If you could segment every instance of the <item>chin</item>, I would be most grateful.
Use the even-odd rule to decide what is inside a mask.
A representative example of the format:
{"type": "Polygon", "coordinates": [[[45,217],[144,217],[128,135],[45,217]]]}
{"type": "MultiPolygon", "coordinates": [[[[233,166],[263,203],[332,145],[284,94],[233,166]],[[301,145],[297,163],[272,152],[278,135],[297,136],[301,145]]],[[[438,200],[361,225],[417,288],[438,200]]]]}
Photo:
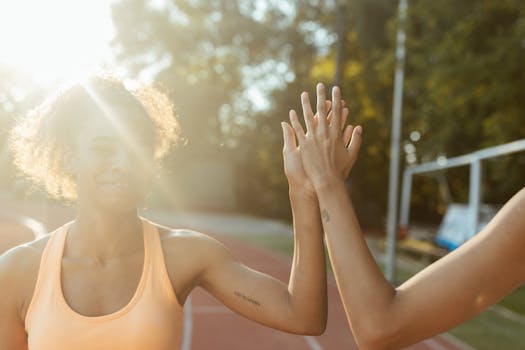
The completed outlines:
{"type": "Polygon", "coordinates": [[[116,215],[121,214],[131,213],[131,212],[135,213],[140,205],[143,201],[144,196],[139,196],[132,194],[127,194],[125,195],[103,195],[99,197],[95,202],[95,206],[108,213],[111,213],[116,215]]]}
{"type": "Polygon", "coordinates": [[[97,188],[92,188],[91,191],[85,191],[79,193],[78,202],[85,203],[82,205],[95,210],[116,215],[134,212],[136,213],[137,210],[144,202],[147,193],[141,189],[131,187],[125,188],[121,188],[117,186],[102,186],[97,188]]]}

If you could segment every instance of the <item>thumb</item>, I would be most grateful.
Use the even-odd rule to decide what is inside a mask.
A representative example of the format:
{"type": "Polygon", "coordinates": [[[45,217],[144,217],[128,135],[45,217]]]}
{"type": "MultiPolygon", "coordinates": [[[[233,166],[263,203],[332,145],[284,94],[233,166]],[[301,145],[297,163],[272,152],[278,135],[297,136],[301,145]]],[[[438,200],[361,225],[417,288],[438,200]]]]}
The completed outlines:
{"type": "Polygon", "coordinates": [[[350,141],[353,133],[353,127],[352,125],[348,125],[345,129],[343,133],[343,140],[345,147],[348,147],[350,141]]]}
{"type": "Polygon", "coordinates": [[[356,160],[361,145],[362,137],[362,127],[360,126],[356,126],[353,131],[351,139],[349,144],[347,148],[351,157],[356,160]]]}
{"type": "Polygon", "coordinates": [[[282,122],[281,124],[283,131],[283,136],[284,142],[283,151],[288,151],[297,148],[296,140],[295,137],[294,132],[291,126],[286,122],[282,122]]]}

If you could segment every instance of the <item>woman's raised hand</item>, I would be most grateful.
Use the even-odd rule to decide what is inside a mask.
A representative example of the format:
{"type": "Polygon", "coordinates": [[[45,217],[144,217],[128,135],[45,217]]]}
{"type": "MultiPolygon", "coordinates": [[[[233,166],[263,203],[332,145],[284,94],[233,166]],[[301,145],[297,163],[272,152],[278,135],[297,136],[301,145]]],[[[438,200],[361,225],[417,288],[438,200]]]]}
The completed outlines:
{"type": "MultiPolygon", "coordinates": [[[[293,129],[288,123],[284,122],[282,123],[284,143],[283,150],[284,168],[289,184],[291,190],[298,190],[307,195],[315,198],[315,190],[304,169],[299,147],[293,129]]],[[[332,101],[326,99],[325,103],[325,107],[328,111],[331,107],[332,101]]],[[[332,118],[332,112],[327,117],[328,122],[330,122],[332,118]]],[[[317,113],[314,117],[314,123],[317,123],[318,116],[317,113]]],[[[345,120],[341,121],[344,125],[345,120]]],[[[344,101],[342,101],[342,102],[344,106],[344,101]]]]}
{"type": "MultiPolygon", "coordinates": [[[[297,114],[294,110],[290,110],[290,121],[299,145],[295,147],[301,156],[304,171],[316,191],[336,181],[344,181],[348,176],[356,160],[361,143],[361,134],[362,130],[360,126],[354,128],[350,124],[343,130],[344,124],[348,116],[348,110],[343,104],[339,87],[333,87],[331,107],[326,101],[326,94],[324,85],[320,83],[316,86],[317,94],[316,115],[312,109],[308,95],[305,91],[301,95],[302,110],[307,130],[305,131],[299,122],[297,114]]],[[[294,137],[292,147],[296,143],[294,137]]]]}

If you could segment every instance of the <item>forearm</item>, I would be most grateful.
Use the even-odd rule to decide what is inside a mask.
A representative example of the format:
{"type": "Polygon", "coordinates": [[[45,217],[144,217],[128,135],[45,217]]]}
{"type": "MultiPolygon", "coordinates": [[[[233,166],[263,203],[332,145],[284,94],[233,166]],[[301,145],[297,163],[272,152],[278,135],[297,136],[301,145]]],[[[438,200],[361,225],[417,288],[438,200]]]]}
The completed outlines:
{"type": "Polygon", "coordinates": [[[363,237],[350,199],[342,183],[317,190],[329,254],[347,317],[358,344],[363,348],[400,348],[447,330],[477,314],[523,282],[523,246],[522,229],[525,225],[522,214],[509,208],[518,208],[516,199],[512,206],[506,205],[486,229],[461,247],[417,274],[395,290],[386,280],[374,260],[363,237]]]}
{"type": "Polygon", "coordinates": [[[389,320],[387,316],[395,296],[395,290],[384,277],[368,248],[343,181],[332,181],[317,190],[323,225],[326,236],[328,249],[330,258],[347,317],[354,334],[359,342],[363,335],[368,339],[368,332],[384,327],[390,326],[383,321],[389,320]]]}
{"type": "Polygon", "coordinates": [[[327,311],[326,271],[322,227],[317,198],[302,193],[298,190],[290,188],[290,198],[293,218],[294,236],[294,253],[288,289],[290,296],[290,303],[294,314],[299,320],[315,330],[323,331],[326,323],[327,311]]]}

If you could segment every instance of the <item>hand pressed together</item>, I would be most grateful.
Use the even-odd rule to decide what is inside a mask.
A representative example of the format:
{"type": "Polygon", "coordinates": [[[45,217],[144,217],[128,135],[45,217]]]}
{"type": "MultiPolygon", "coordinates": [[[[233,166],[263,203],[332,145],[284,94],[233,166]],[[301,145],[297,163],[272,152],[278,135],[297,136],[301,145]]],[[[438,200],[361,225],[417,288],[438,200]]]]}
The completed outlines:
{"type": "Polygon", "coordinates": [[[318,83],[317,88],[317,113],[314,115],[307,92],[301,93],[301,101],[304,118],[307,130],[305,131],[299,122],[297,114],[294,110],[290,111],[291,128],[287,123],[282,123],[285,130],[285,158],[287,153],[292,154],[295,160],[294,164],[301,167],[315,192],[336,181],[344,181],[348,176],[357,158],[361,142],[361,127],[349,125],[342,131],[348,115],[348,110],[343,103],[340,90],[337,86],[333,88],[331,103],[326,103],[326,96],[324,84],[318,83]],[[301,162],[297,160],[300,155],[301,162]],[[292,129],[295,134],[293,138],[292,129]],[[296,137],[299,145],[297,146],[296,137]]]}

